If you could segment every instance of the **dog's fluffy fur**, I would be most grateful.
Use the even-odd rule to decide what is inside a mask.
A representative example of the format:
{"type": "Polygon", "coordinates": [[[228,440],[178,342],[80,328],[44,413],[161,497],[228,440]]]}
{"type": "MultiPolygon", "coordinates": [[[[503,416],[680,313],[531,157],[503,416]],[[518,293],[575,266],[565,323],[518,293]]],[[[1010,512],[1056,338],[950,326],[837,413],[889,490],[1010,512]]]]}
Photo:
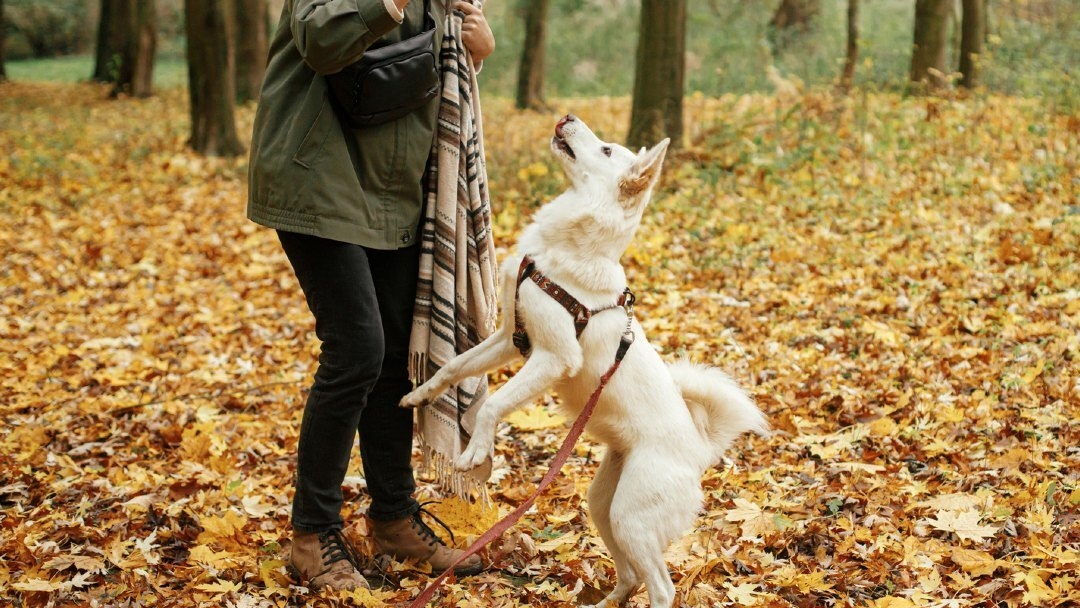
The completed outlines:
{"type": "MultiPolygon", "coordinates": [[[[701,477],[738,435],[746,431],[766,432],[765,417],[733,380],[718,369],[682,362],[666,365],[647,341],[641,326],[634,320],[631,327],[636,339],[601,396],[586,431],[609,447],[588,493],[590,515],[615,561],[618,579],[615,589],[597,605],[607,608],[624,604],[642,582],[646,585],[652,607],[672,606],[675,592],[662,555],[673,540],[692,526],[702,503],[701,477]]],[[[635,154],[626,148],[599,140],[583,122],[569,115],[558,123],[550,146],[569,176],[570,189],[540,209],[520,239],[516,254],[505,260],[501,269],[503,325],[485,341],[455,359],[401,401],[403,406],[418,407],[430,402],[458,381],[506,365],[520,354],[512,343],[517,272],[523,255],[532,255],[539,270],[593,311],[614,304],[627,283],[619,260],[633,237],[659,175],[669,140],[635,154]]],[[[455,466],[468,470],[480,464],[492,449],[497,423],[502,417],[554,387],[567,414],[575,418],[611,364],[628,320],[620,307],[595,314],[578,339],[569,312],[530,280],[520,286],[518,311],[523,317],[533,350],[521,369],[479,408],[471,441],[455,466]]]]}

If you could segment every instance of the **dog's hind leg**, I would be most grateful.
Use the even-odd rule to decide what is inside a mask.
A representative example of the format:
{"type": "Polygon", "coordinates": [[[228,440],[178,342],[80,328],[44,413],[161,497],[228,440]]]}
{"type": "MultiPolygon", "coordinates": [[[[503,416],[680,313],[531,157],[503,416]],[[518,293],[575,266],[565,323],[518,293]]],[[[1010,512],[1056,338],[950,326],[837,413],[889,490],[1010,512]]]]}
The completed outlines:
{"type": "Polygon", "coordinates": [[[585,606],[581,608],[614,608],[625,605],[629,597],[635,593],[640,583],[637,573],[629,563],[622,548],[616,543],[611,526],[610,511],[612,500],[622,471],[623,459],[621,454],[609,451],[600,465],[588,492],[589,506],[589,515],[600,534],[615,563],[617,580],[615,588],[600,602],[593,606],[585,606]]]}
{"type": "Polygon", "coordinates": [[[613,545],[621,549],[629,566],[646,586],[652,608],[671,608],[675,599],[675,590],[664,559],[664,552],[677,535],[691,526],[701,503],[700,487],[693,471],[683,463],[675,462],[652,453],[641,452],[627,455],[609,510],[613,545]]]}

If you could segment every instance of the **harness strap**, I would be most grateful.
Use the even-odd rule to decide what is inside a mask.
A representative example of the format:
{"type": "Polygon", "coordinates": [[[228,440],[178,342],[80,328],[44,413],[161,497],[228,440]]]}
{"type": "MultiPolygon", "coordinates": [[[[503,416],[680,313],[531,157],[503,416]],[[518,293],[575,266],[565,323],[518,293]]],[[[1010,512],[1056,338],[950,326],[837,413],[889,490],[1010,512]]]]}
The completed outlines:
{"type": "Polygon", "coordinates": [[[524,357],[528,357],[531,352],[531,343],[525,327],[524,319],[520,313],[518,292],[521,284],[527,280],[531,280],[543,291],[553,298],[569,312],[574,320],[576,336],[579,337],[587,325],[592,315],[607,310],[616,308],[631,309],[635,301],[635,296],[627,287],[614,304],[591,311],[572,295],[537,269],[535,262],[529,255],[525,255],[520,265],[517,280],[518,291],[515,295],[515,329],[512,335],[512,341],[524,357]]]}

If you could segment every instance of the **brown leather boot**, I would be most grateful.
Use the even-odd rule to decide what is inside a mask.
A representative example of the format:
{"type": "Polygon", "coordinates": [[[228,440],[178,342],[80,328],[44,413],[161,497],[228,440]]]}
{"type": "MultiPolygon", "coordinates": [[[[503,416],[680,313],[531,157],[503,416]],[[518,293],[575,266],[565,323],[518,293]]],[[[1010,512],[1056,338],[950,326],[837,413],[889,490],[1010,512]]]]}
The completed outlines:
{"type": "Polygon", "coordinates": [[[355,551],[341,531],[333,529],[318,533],[294,533],[289,564],[295,575],[313,589],[350,590],[370,587],[358,569],[359,561],[355,551]]]}
{"type": "MultiPolygon", "coordinates": [[[[443,523],[425,510],[421,510],[411,516],[397,520],[381,521],[372,520],[371,524],[373,536],[379,551],[399,560],[414,558],[429,563],[433,573],[440,574],[452,565],[464,551],[447,546],[421,518],[421,513],[426,514],[449,531],[443,523]]],[[[454,568],[454,574],[460,576],[476,574],[482,569],[481,559],[475,554],[470,556],[454,568]]],[[[451,543],[454,538],[451,532],[451,543]]]]}

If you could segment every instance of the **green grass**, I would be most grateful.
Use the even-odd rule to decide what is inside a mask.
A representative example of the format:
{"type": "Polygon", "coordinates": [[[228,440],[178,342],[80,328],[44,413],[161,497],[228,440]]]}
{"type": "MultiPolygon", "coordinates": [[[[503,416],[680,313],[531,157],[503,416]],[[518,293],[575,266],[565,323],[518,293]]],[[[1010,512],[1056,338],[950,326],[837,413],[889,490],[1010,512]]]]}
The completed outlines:
{"type": "MultiPolygon", "coordinates": [[[[72,83],[88,81],[93,71],[93,56],[80,55],[43,59],[6,61],[5,66],[9,80],[32,82],[61,82],[72,83]]],[[[155,89],[169,89],[187,85],[187,69],[186,62],[178,58],[165,58],[156,60],[153,77],[155,89]]]]}

